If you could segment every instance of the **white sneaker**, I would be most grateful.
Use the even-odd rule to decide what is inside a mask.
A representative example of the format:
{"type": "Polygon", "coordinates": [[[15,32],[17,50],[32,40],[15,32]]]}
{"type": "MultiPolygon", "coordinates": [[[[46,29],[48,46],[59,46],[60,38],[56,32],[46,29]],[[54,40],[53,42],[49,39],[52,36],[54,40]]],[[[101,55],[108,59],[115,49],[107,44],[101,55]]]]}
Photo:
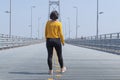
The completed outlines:
{"type": "Polygon", "coordinates": [[[66,70],[66,67],[63,67],[61,70],[62,73],[66,72],[67,68],[66,70]]]}
{"type": "Polygon", "coordinates": [[[52,75],[53,74],[53,70],[49,70],[49,74],[52,75]]]}

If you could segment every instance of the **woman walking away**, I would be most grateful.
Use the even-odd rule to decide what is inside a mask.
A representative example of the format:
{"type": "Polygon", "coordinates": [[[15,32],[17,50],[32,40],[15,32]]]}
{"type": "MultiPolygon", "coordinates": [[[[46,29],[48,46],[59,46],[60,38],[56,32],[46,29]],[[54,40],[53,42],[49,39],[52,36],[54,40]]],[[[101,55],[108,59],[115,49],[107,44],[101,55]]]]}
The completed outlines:
{"type": "Polygon", "coordinates": [[[63,59],[62,54],[62,45],[65,46],[64,45],[64,39],[62,31],[62,23],[57,20],[59,16],[58,12],[56,11],[52,11],[50,15],[50,19],[52,20],[47,21],[45,30],[46,44],[47,49],[48,53],[48,59],[47,59],[49,70],[49,74],[53,74],[52,63],[53,49],[54,47],[57,53],[59,64],[60,64],[61,72],[65,72],[66,71],[66,67],[64,67],[63,59]],[[61,46],[61,42],[62,44],[61,46]]]}

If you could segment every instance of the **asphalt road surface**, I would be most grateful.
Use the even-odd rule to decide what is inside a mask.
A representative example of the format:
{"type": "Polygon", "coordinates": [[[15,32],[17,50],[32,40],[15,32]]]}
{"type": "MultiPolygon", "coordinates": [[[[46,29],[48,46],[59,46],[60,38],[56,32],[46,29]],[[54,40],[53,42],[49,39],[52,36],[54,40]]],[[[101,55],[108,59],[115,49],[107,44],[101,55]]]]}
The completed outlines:
{"type": "Polygon", "coordinates": [[[75,46],[66,44],[67,45],[63,46],[63,51],[64,63],[67,68],[67,71],[64,73],[60,73],[60,70],[58,62],[54,51],[53,64],[53,68],[54,72],[53,75],[48,75],[47,56],[47,52],[46,48],[45,43],[40,43],[42,44],[38,44],[27,46],[16,48],[5,50],[1,50],[0,53],[0,80],[120,80],[120,55],[117,55],[99,51],[95,50],[88,49],[75,46]]]}

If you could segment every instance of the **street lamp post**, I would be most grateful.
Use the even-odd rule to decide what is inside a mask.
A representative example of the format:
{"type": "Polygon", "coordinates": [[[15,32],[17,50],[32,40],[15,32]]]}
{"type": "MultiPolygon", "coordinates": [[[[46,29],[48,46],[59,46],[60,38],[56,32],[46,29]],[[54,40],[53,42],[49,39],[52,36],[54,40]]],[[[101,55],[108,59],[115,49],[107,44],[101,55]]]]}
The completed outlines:
{"type": "Polygon", "coordinates": [[[66,19],[65,19],[63,27],[64,29],[63,28],[64,35],[65,40],[66,38],[66,34],[67,36],[66,29],[66,19]]]}
{"type": "Polygon", "coordinates": [[[35,6],[31,6],[31,39],[32,37],[32,26],[33,28],[32,21],[32,9],[36,7],[35,6]]]}
{"type": "Polygon", "coordinates": [[[99,24],[98,26],[99,22],[99,1],[97,0],[97,16],[96,27],[97,31],[96,29],[96,38],[98,38],[98,28],[99,24]]]}
{"type": "Polygon", "coordinates": [[[9,35],[11,38],[11,0],[10,1],[10,26],[9,35]]]}
{"type": "Polygon", "coordinates": [[[38,19],[38,39],[39,37],[40,29],[39,31],[40,27],[40,24],[39,23],[41,18],[39,16],[38,19]]]}
{"type": "Polygon", "coordinates": [[[99,0],[97,0],[97,15],[96,26],[96,30],[97,28],[96,33],[96,37],[98,40],[99,30],[99,14],[103,14],[103,12],[99,12],[99,0]]]}
{"type": "Polygon", "coordinates": [[[5,13],[9,13],[10,17],[9,15],[9,37],[11,37],[11,0],[10,1],[10,7],[9,11],[5,11],[5,13]]]}
{"type": "Polygon", "coordinates": [[[68,16],[67,20],[68,19],[69,31],[69,40],[70,38],[70,18],[68,16]]]}
{"type": "Polygon", "coordinates": [[[77,39],[77,34],[78,22],[78,7],[74,6],[76,7],[72,7],[76,9],[76,37],[77,39]]]}

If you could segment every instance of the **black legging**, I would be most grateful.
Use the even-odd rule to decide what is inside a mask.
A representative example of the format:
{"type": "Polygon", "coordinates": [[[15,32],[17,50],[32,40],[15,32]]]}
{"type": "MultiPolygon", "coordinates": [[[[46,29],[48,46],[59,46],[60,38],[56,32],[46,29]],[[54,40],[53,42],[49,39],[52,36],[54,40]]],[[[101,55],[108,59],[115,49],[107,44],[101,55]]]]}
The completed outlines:
{"type": "Polygon", "coordinates": [[[60,38],[47,38],[46,47],[47,45],[48,56],[47,63],[48,61],[49,70],[52,70],[52,59],[53,53],[53,49],[54,47],[57,53],[59,63],[61,68],[63,68],[63,61],[62,52],[62,48],[60,38]]]}

